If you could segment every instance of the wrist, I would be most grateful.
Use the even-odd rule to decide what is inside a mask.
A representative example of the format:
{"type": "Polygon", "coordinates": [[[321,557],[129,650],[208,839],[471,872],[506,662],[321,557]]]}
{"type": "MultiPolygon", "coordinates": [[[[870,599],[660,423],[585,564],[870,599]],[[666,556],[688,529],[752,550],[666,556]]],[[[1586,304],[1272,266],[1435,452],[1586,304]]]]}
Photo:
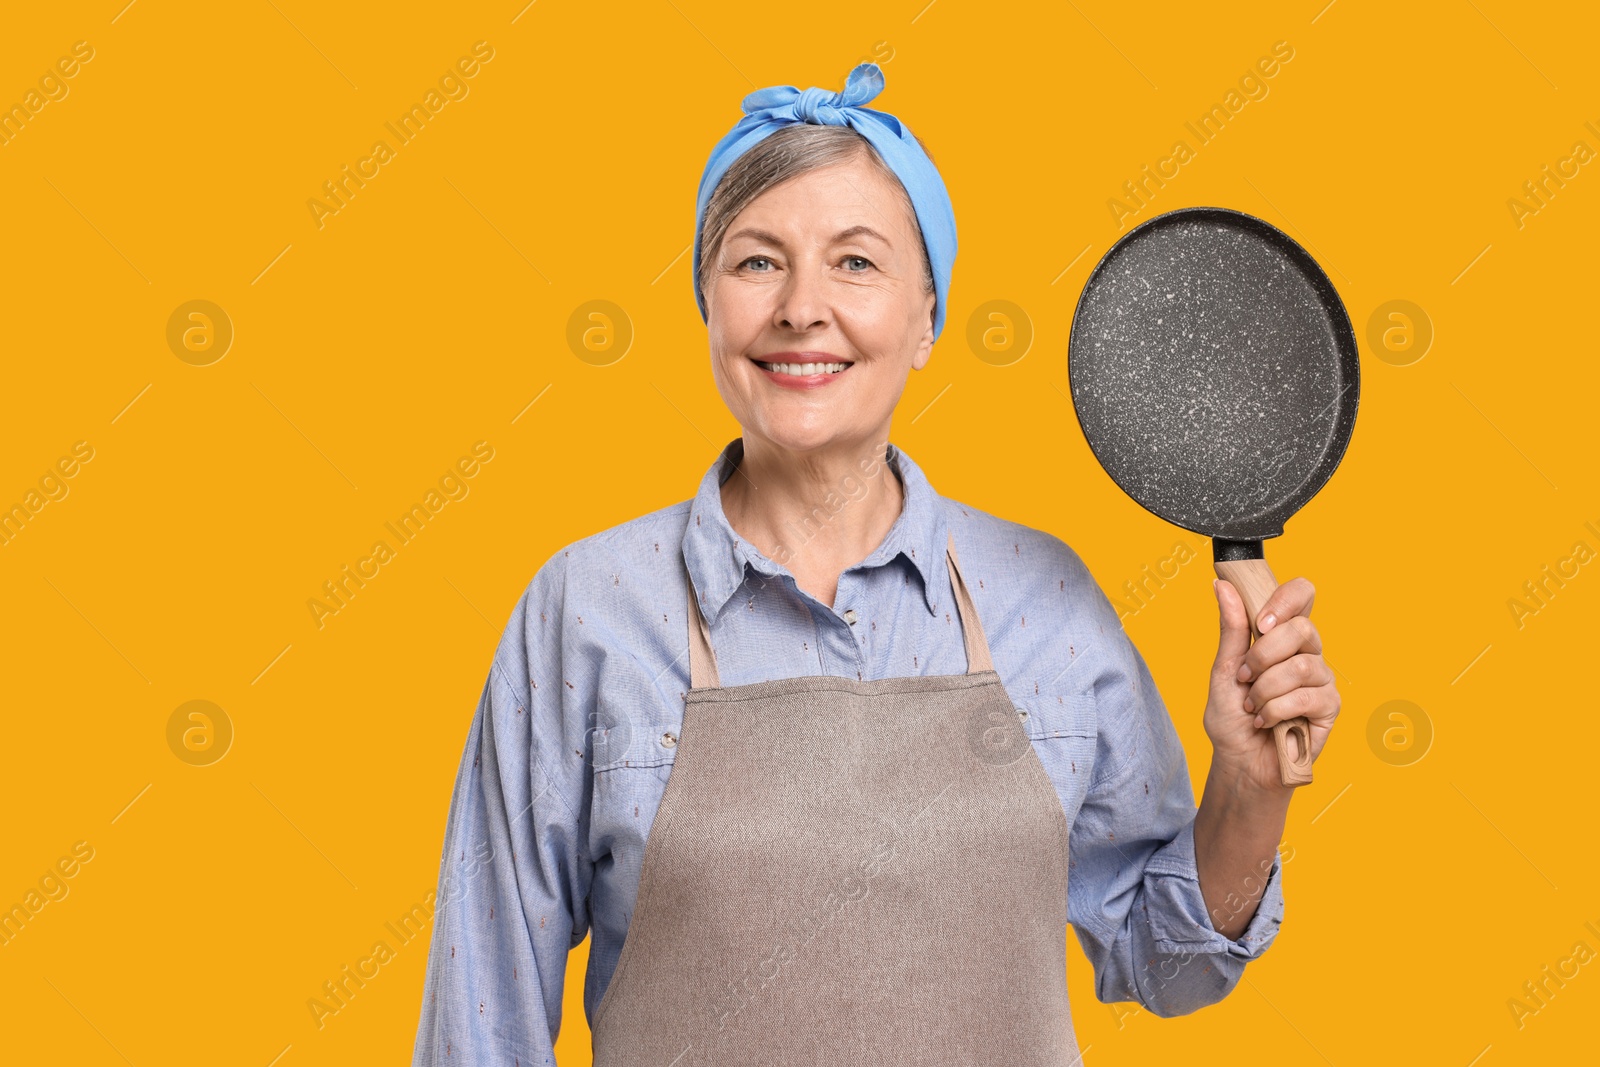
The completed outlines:
{"type": "Polygon", "coordinates": [[[1264,785],[1242,765],[1233,763],[1219,753],[1214,753],[1205,786],[1205,795],[1214,797],[1230,809],[1253,812],[1285,814],[1294,795],[1295,787],[1282,785],[1278,779],[1264,785]]]}

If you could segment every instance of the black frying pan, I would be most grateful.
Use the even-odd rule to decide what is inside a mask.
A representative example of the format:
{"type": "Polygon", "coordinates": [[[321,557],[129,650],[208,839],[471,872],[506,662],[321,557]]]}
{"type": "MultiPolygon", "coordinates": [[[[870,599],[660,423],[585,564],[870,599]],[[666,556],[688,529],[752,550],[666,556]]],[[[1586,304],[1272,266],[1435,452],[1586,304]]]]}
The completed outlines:
{"type": "MultiPolygon", "coordinates": [[[[1120,237],[1094,268],[1076,306],[1069,346],[1069,375],[1074,406],[1088,443],[1108,475],[1143,507],[1171,523],[1212,538],[1216,573],[1239,590],[1258,638],[1258,614],[1278,584],[1263,556],[1262,541],[1283,534],[1283,524],[1321,488],[1340,461],[1353,430],[1359,395],[1358,350],[1349,317],[1327,275],[1301,246],[1272,224],[1226,208],[1190,207],[1155,216],[1120,237]]],[[[1300,785],[1312,781],[1309,724],[1303,716],[1274,726],[1283,785],[1300,785]]]]}

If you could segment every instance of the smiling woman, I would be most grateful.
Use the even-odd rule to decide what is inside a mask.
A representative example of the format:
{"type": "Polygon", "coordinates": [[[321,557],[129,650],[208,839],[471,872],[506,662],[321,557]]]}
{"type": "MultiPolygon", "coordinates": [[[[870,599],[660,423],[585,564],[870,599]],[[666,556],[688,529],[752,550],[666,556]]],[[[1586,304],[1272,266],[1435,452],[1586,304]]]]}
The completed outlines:
{"type": "MultiPolygon", "coordinates": [[[[909,372],[926,366],[934,344],[934,286],[917,225],[898,183],[854,133],[835,127],[794,127],[803,130],[831,130],[857,142],[846,160],[811,166],[799,177],[781,180],[737,212],[738,223],[703,261],[711,364],[718,390],[744,432],[748,476],[728,485],[723,497],[732,523],[765,548],[775,543],[777,531],[765,526],[756,513],[790,514],[806,501],[794,496],[776,510],[754,507],[745,491],[765,481],[775,489],[786,479],[764,476],[766,467],[804,467],[802,456],[863,458],[876,442],[885,441],[909,372]]],[[[838,571],[867,554],[900,510],[898,494],[879,494],[870,524],[835,530],[860,539],[834,545],[847,560],[828,552],[795,562],[800,585],[831,606],[838,571]]]]}
{"type": "Polygon", "coordinates": [[[1094,968],[1096,996],[1178,1016],[1223,998],[1274,938],[1282,913],[1280,841],[1289,794],[1279,786],[1271,731],[1250,728],[1246,693],[1264,719],[1304,713],[1327,726],[1336,709],[1302,578],[1280,588],[1266,608],[1285,621],[1251,648],[1243,602],[1218,592],[1223,627],[1205,720],[1214,749],[1205,802],[1196,810],[1182,745],[1145,664],[1082,560],[1059,538],[941,496],[889,432],[910,374],[927,366],[945,321],[957,238],[948,190],[921,143],[896,116],[862,107],[884,88],[881,70],[867,62],[836,92],[774,85],[743,98],[744,116],[713,150],[700,182],[691,282],[706,325],[711,378],[742,431],[709,466],[692,498],[565,545],[538,570],[505,628],[461,756],[440,871],[462,887],[438,908],[414,1064],[553,1062],[568,951],[592,934],[584,999],[597,1067],[798,1063],[1056,1066],[1080,1060],[1066,991],[1065,930],[1070,923],[1094,968]],[[468,877],[465,858],[487,844],[492,859],[468,877]]]}
{"type": "MultiPolygon", "coordinates": [[[[695,274],[697,296],[706,311],[713,377],[724,400],[744,431],[744,476],[722,487],[729,521],[764,549],[778,553],[785,538],[775,520],[808,510],[819,482],[815,476],[784,494],[785,472],[847,468],[880,454],[909,373],[927,366],[943,315],[933,265],[915,206],[904,184],[867,139],[850,126],[799,123],[783,126],[744,152],[726,170],[706,204],[695,274]],[[759,505],[745,495],[751,485],[772,485],[775,492],[759,505]]],[[[876,493],[856,523],[839,524],[807,553],[786,559],[801,588],[831,607],[840,570],[871,551],[902,506],[899,492],[876,493]]],[[[905,131],[925,155],[921,140],[905,131]]]]}

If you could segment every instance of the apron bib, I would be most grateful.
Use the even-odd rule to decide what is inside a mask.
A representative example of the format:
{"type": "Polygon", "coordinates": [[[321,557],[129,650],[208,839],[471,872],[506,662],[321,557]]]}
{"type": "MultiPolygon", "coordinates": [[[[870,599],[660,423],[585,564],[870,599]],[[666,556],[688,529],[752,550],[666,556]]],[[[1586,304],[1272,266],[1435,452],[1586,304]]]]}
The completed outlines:
{"type": "Polygon", "coordinates": [[[1069,829],[1061,803],[995,670],[973,600],[959,570],[952,534],[946,552],[969,665],[966,673],[860,681],[819,675],[720,688],[708,627],[689,583],[691,681],[675,757],[642,857],[637,901],[619,960],[593,1021],[593,1062],[599,1067],[762,1067],[777,1065],[933,1067],[994,1063],[1017,1067],[1065,1067],[1079,1060],[1068,1004],[1065,961],[1069,829]]]}

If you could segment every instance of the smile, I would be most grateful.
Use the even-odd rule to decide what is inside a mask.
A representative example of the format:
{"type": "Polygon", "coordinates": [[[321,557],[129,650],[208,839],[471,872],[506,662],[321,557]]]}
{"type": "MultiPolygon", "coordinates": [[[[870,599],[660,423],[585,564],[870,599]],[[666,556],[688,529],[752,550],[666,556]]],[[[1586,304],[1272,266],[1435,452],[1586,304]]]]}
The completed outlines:
{"type": "Polygon", "coordinates": [[[838,374],[849,368],[852,364],[845,362],[810,363],[774,363],[757,360],[752,360],[761,368],[770,372],[797,377],[808,377],[820,374],[838,374]]]}

